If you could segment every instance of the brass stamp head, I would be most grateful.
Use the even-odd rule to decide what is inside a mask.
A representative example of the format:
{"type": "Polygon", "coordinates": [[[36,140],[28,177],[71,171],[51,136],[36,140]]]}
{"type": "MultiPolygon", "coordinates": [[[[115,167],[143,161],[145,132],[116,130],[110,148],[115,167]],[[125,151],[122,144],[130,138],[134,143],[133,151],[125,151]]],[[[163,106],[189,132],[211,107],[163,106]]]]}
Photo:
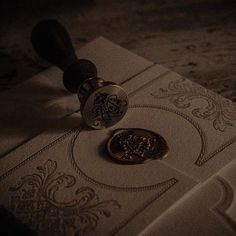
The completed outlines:
{"type": "Polygon", "coordinates": [[[78,92],[78,96],[81,102],[81,112],[83,119],[87,125],[96,129],[101,129],[110,127],[114,125],[122,119],[126,113],[128,108],[128,97],[125,91],[118,85],[112,82],[105,81],[99,78],[95,77],[87,80],[79,87],[78,92]]]}

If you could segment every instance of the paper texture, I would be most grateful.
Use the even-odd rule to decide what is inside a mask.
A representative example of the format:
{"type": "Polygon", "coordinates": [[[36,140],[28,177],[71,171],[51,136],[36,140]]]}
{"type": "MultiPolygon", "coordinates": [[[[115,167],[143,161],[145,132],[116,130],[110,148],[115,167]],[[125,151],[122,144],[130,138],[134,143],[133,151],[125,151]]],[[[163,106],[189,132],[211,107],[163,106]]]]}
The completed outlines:
{"type": "Polygon", "coordinates": [[[226,235],[236,235],[236,200],[235,196],[236,190],[236,160],[230,163],[224,168],[213,176],[203,184],[189,193],[186,198],[182,199],[178,202],[142,232],[139,236],[150,235],[213,235],[217,236],[226,235]]]}
{"type": "MultiPolygon", "coordinates": [[[[158,65],[153,65],[128,53],[125,60],[129,63],[129,68],[138,68],[126,77],[121,68],[121,76],[117,80],[129,94],[129,109],[125,118],[114,127],[103,130],[91,130],[84,127],[79,111],[65,118],[58,120],[54,127],[32,139],[26,144],[11,152],[0,160],[0,170],[1,202],[18,217],[41,235],[107,235],[136,235],[142,232],[151,232],[150,235],[155,235],[157,231],[152,231],[152,223],[159,228],[158,220],[165,222],[167,227],[169,217],[164,217],[172,208],[178,202],[210,177],[217,173],[234,159],[236,151],[236,111],[235,104],[217,95],[169,70],[158,65]],[[156,160],[140,165],[121,165],[113,162],[105,152],[105,143],[113,131],[119,128],[142,128],[151,130],[160,134],[166,139],[170,149],[169,155],[162,160],[156,160]],[[146,65],[138,69],[142,63],[146,65]],[[146,226],[149,231],[145,231],[146,226]]],[[[100,56],[96,55],[100,67],[105,59],[102,54],[109,55],[106,47],[110,48],[110,52],[116,51],[115,58],[120,61],[124,50],[102,39],[100,39],[81,50],[81,56],[91,58],[99,43],[100,56]],[[99,41],[104,41],[103,46],[99,41]]],[[[211,190],[212,194],[208,196],[203,187],[204,197],[194,200],[203,204],[195,204],[193,211],[198,211],[202,209],[199,219],[205,214],[207,204],[211,205],[216,202],[220,193],[213,185],[211,190]]],[[[223,221],[219,221],[215,230],[219,229],[223,232],[231,233],[232,229],[220,225],[223,221]]],[[[201,232],[211,228],[212,222],[216,222],[214,217],[209,219],[206,228],[203,227],[201,232]]],[[[115,65],[109,64],[110,76],[115,65]]],[[[233,209],[230,216],[235,227],[233,209]]],[[[171,234],[174,226],[165,232],[171,234]]],[[[191,198],[186,203],[193,205],[191,198]]],[[[199,230],[191,228],[194,234],[199,230]]],[[[186,210],[186,218],[191,212],[186,210]]],[[[180,224],[179,229],[184,225],[180,224]]]]}

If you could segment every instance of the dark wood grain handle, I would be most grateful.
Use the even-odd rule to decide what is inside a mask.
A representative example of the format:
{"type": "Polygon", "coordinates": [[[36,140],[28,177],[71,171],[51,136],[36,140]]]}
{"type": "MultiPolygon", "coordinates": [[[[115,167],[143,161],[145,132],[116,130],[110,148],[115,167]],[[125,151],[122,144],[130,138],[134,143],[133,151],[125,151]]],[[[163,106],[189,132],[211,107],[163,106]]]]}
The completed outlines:
{"type": "Polygon", "coordinates": [[[49,19],[50,20],[44,20],[36,24],[32,31],[31,40],[33,47],[39,56],[51,63],[54,64],[64,71],[63,80],[65,86],[68,90],[72,92],[76,92],[80,84],[85,80],[89,78],[97,76],[97,70],[95,65],[91,61],[84,59],[78,59],[75,53],[70,36],[64,26],[57,21],[49,19]]]}

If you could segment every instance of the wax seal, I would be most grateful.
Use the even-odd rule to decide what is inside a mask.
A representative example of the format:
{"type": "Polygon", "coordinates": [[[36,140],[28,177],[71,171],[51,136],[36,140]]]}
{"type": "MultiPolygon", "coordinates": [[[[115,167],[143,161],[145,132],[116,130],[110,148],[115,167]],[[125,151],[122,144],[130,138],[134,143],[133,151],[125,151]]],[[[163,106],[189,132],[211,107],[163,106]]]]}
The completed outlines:
{"type": "Polygon", "coordinates": [[[85,59],[78,59],[73,47],[71,39],[65,28],[57,20],[44,20],[40,22],[33,28],[31,36],[31,41],[34,49],[41,57],[54,64],[64,71],[63,78],[63,83],[66,89],[73,93],[77,93],[80,102],[81,114],[84,121],[90,127],[97,129],[101,129],[113,126],[123,118],[128,108],[128,96],[122,87],[110,81],[105,81],[97,76],[97,69],[95,65],[92,61],[85,59]]]}
{"type": "Polygon", "coordinates": [[[121,129],[115,130],[111,137],[108,141],[106,146],[108,152],[112,159],[121,163],[126,164],[140,164],[145,162],[149,160],[155,160],[164,158],[167,154],[169,149],[167,143],[164,138],[160,135],[150,130],[134,128],[128,129],[121,129]]]}

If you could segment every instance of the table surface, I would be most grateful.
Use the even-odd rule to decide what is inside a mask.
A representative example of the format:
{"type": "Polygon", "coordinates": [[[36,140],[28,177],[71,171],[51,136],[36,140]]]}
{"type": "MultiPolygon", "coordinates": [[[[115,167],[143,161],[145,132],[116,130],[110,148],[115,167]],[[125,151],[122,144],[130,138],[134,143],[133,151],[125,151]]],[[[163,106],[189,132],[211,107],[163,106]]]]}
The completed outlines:
{"type": "Polygon", "coordinates": [[[0,36],[0,90],[4,90],[12,87],[49,66],[34,53],[30,44],[30,32],[35,23],[44,18],[55,18],[61,21],[67,28],[71,35],[74,45],[79,47],[101,35],[130,50],[150,60],[165,66],[236,102],[236,0],[191,0],[169,1],[155,0],[143,1],[135,0],[127,1],[89,0],[67,1],[63,0],[35,1],[24,0],[7,3],[1,3],[0,11],[1,15],[0,36]]]}

